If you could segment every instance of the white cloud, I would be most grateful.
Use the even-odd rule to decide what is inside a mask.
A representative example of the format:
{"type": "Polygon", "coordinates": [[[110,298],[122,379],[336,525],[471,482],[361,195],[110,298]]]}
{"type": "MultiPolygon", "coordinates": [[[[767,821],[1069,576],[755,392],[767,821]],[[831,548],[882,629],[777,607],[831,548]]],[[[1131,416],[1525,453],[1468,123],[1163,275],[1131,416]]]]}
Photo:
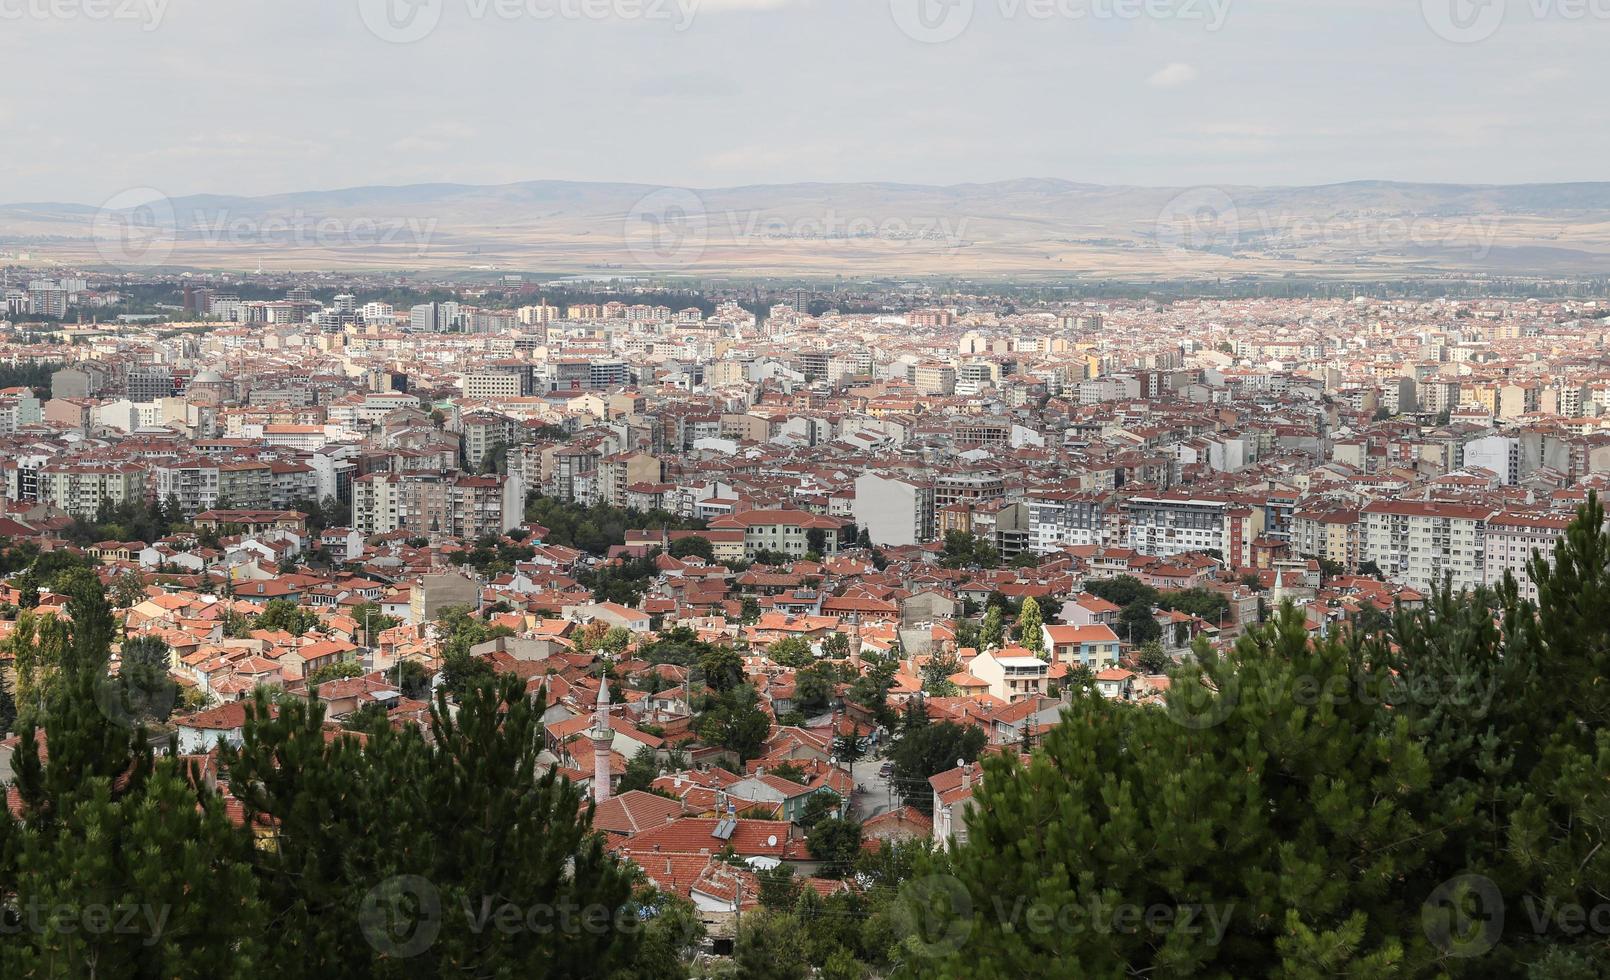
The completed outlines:
{"type": "Polygon", "coordinates": [[[1150,76],[1147,80],[1148,85],[1159,88],[1171,88],[1191,82],[1198,77],[1198,70],[1190,64],[1176,62],[1167,65],[1150,76]]]}

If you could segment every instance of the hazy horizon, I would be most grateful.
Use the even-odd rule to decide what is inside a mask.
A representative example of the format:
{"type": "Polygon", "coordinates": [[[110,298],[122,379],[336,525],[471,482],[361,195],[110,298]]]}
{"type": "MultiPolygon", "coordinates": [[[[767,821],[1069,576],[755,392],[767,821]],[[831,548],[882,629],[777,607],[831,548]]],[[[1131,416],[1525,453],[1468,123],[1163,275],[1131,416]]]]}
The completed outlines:
{"type": "MultiPolygon", "coordinates": [[[[204,189],[163,195],[173,199],[213,197],[251,199],[340,193],[365,190],[399,190],[430,187],[490,188],[546,183],[561,183],[636,186],[647,188],[681,188],[696,192],[732,191],[751,187],[760,188],[799,186],[898,186],[933,189],[947,189],[1035,182],[1063,182],[1071,185],[1136,190],[1191,190],[1187,185],[1144,183],[1115,184],[1041,175],[1020,175],[991,180],[968,180],[939,184],[911,181],[870,179],[834,181],[806,180],[717,185],[677,184],[648,180],[594,180],[548,177],[532,177],[492,183],[428,180],[393,183],[302,187],[248,194],[222,189],[204,189]]],[[[1271,190],[1295,190],[1352,185],[1390,185],[1434,187],[1511,188],[1581,184],[1610,184],[1610,178],[1571,180],[1543,180],[1494,183],[1451,180],[1408,181],[1389,177],[1359,177],[1313,184],[1299,183],[1251,183],[1236,180],[1201,186],[1241,187],[1271,190]]],[[[66,205],[98,208],[106,201],[55,199],[0,200],[0,206],[66,205]]],[[[118,207],[130,206],[130,200],[115,202],[118,207]]]]}
{"type": "Polygon", "coordinates": [[[16,76],[40,81],[0,96],[0,119],[13,139],[13,156],[0,201],[98,204],[132,188],[153,188],[170,197],[207,194],[242,196],[423,183],[491,185],[547,178],[706,188],[810,182],[948,185],[1022,179],[1026,174],[1099,185],[1183,187],[1223,184],[1300,187],[1365,180],[1498,185],[1589,181],[1610,147],[1604,107],[1584,97],[1610,76],[1601,53],[1610,28],[1607,0],[1372,0],[1302,5],[1260,0],[333,0],[323,3],[245,0],[227,7],[195,0],[0,0],[0,53],[16,76]]]}

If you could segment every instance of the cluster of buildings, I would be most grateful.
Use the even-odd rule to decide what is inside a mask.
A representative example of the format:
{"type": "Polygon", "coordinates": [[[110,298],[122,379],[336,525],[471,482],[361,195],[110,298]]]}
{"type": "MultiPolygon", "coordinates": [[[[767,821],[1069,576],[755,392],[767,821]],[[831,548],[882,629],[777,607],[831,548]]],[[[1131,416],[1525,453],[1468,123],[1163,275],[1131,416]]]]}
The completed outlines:
{"type": "Polygon", "coordinates": [[[441,668],[444,608],[465,607],[507,633],[472,652],[548,695],[548,761],[598,800],[597,825],[660,886],[691,898],[717,927],[759,900],[753,871],[788,864],[825,892],[845,885],[818,877],[797,819],[818,793],[863,816],[869,839],[962,838],[977,766],[935,773],[919,807],[835,754],[843,736],[875,744],[888,734],[849,691],[872,662],[896,664],[888,703],[984,730],[995,751],[1016,751],[1054,723],[1071,684],[1130,703],[1161,699],[1169,679],[1140,664],[1134,612],[1092,595],[1089,584],[1128,575],[1159,593],[1214,594],[1224,612],[1208,619],[1159,604],[1141,611],[1164,654],[1181,659],[1199,642],[1223,643],[1285,601],[1302,608],[1317,636],[1362,613],[1422,602],[1433,588],[1494,585],[1550,551],[1577,507],[1610,475],[1610,307],[1591,301],[1198,300],[1053,303],[892,292],[845,313],[804,302],[668,304],[653,295],[553,304],[534,287],[455,287],[452,299],[397,306],[354,290],[290,286],[282,298],[243,300],[244,287],[176,285],[178,312],[157,322],[0,325],[0,371],[40,379],[0,390],[0,535],[88,553],[112,585],[133,575],[143,591],[122,611],[130,630],[161,635],[193,707],[175,720],[187,752],[239,736],[242,696],[260,685],[303,690],[320,667],[350,663],[352,675],[317,687],[334,721],[377,704],[400,724],[420,718],[427,702],[399,682],[403,661],[441,668]],[[695,706],[707,692],[688,667],[638,656],[672,629],[739,650],[771,729],[759,754],[744,759],[695,735],[695,706]],[[981,610],[1033,600],[1045,617],[1040,635],[976,642],[981,610]],[[583,583],[633,558],[653,562],[632,605],[597,595],[583,583]],[[305,634],[229,629],[278,599],[316,614],[305,634]],[[779,641],[800,641],[839,678],[825,694],[802,695],[802,666],[769,656],[779,641]],[[129,523],[134,512],[159,515],[155,540],[83,542],[75,530],[129,523]],[[649,792],[615,788],[643,752],[663,768],[649,792]],[[561,530],[526,518],[533,494],[575,517],[561,530]],[[603,660],[625,684],[612,691],[599,677],[603,660]],[[714,857],[728,848],[750,863],[750,872],[714,857]]]}

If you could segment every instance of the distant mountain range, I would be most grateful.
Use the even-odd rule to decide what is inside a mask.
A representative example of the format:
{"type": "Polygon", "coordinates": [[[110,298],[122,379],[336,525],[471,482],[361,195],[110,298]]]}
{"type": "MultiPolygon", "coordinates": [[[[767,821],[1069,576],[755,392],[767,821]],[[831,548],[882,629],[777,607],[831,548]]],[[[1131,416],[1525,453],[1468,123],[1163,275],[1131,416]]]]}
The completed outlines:
{"type": "Polygon", "coordinates": [[[1177,279],[1283,275],[1386,278],[1463,274],[1573,276],[1610,274],[1610,182],[1515,185],[1461,185],[1364,181],[1308,187],[1215,186],[1175,188],[1094,185],[1051,179],[938,186],[887,183],[808,183],[693,190],[642,184],[537,181],[491,186],[425,184],[244,197],[201,195],[164,199],[152,192],[120,194],[102,208],[52,203],[0,205],[0,251],[35,263],[210,268],[456,270],[489,269],[571,275],[755,276],[760,275],[1177,279]]]}

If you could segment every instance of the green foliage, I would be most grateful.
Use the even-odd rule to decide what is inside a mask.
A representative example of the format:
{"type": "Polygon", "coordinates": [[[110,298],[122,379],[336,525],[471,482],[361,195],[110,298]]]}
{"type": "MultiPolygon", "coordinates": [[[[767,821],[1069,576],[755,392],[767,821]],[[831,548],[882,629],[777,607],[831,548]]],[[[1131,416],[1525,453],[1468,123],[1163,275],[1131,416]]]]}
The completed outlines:
{"type": "Polygon", "coordinates": [[[171,652],[166,642],[156,635],[142,635],[124,640],[120,646],[117,682],[123,708],[129,716],[143,722],[161,723],[166,721],[178,702],[178,688],[171,674],[171,652]]]}
{"type": "Polygon", "coordinates": [[[996,549],[983,539],[963,531],[952,530],[945,532],[941,557],[941,564],[947,568],[996,568],[1000,563],[1000,557],[996,549]]]}
{"type": "Polygon", "coordinates": [[[862,832],[860,823],[851,819],[828,817],[817,822],[810,827],[807,837],[807,847],[812,857],[822,863],[819,874],[823,877],[837,878],[845,876],[852,871],[861,852],[862,832]]]}
{"type": "Polygon", "coordinates": [[[801,711],[808,713],[820,712],[831,704],[836,688],[838,673],[830,664],[823,663],[805,667],[795,673],[795,701],[801,711]]]}
{"type": "Polygon", "coordinates": [[[1138,601],[1130,605],[1124,607],[1119,616],[1116,632],[1120,639],[1132,644],[1140,645],[1159,640],[1162,634],[1161,626],[1156,621],[1154,611],[1150,603],[1138,601]]]}
{"type": "Polygon", "coordinates": [[[1157,641],[1151,641],[1141,647],[1138,652],[1136,658],[1137,663],[1141,670],[1148,674],[1163,674],[1172,666],[1174,662],[1157,641]]]}
{"type": "Polygon", "coordinates": [[[889,724],[896,718],[887,700],[887,692],[893,687],[897,663],[891,658],[869,655],[863,658],[866,671],[854,680],[848,692],[848,699],[872,712],[881,724],[889,724]]]}
{"type": "Polygon", "coordinates": [[[273,921],[283,930],[264,956],[265,971],[291,975],[408,977],[456,972],[498,976],[603,976],[634,965],[638,929],[475,928],[478,910],[552,908],[601,909],[616,922],[637,922],[632,872],[603,850],[575,786],[537,763],[543,744],[543,700],[527,698],[522,680],[510,677],[475,688],[454,713],[438,698],[428,738],[416,728],[375,730],[366,742],[326,739],[318,702],[283,703],[273,718],[264,695],[254,700],[241,748],[223,754],[249,818],[272,816],[277,847],[254,850],[252,862],[273,921]],[[434,909],[436,936],[416,950],[417,930],[393,926],[399,915],[407,922],[422,909],[434,909]]]}
{"type": "Polygon", "coordinates": [[[618,792],[623,793],[632,790],[647,791],[659,774],[660,767],[655,751],[645,745],[630,759],[618,785],[618,792]]]}
{"type": "Polygon", "coordinates": [[[920,964],[923,977],[1004,977],[1042,974],[1049,964],[1085,976],[1321,977],[1593,977],[1602,972],[1605,938],[1547,910],[1603,908],[1610,865],[1610,685],[1610,546],[1597,500],[1592,500],[1548,561],[1533,560],[1537,605],[1521,600],[1514,583],[1459,596],[1438,591],[1421,611],[1398,610],[1390,637],[1352,632],[1314,640],[1301,613],[1287,605],[1223,656],[1199,643],[1196,663],[1176,669],[1164,709],[1078,697],[1026,766],[1011,754],[989,760],[968,819],[969,840],[943,868],[962,889],[923,923],[927,935],[943,934],[959,908],[967,912],[968,942],[920,964]],[[1009,892],[1042,909],[1098,916],[1087,929],[1046,929],[999,914],[989,897],[1009,892]],[[1110,928],[1117,908],[1162,911],[1139,929],[1110,928]]]}
{"type": "Polygon", "coordinates": [[[378,604],[366,602],[354,606],[347,615],[354,619],[365,634],[364,639],[367,644],[376,645],[379,635],[402,624],[401,619],[383,613],[378,604]]]}
{"type": "Polygon", "coordinates": [[[866,745],[864,740],[852,733],[845,733],[835,737],[833,744],[833,756],[843,765],[849,766],[861,760],[866,755],[866,745]]]}
{"type": "Polygon", "coordinates": [[[1046,649],[1042,629],[1044,622],[1037,600],[1030,596],[1024,600],[1016,625],[1019,644],[1037,656],[1044,658],[1046,649]]]}
{"type": "Polygon", "coordinates": [[[635,607],[639,604],[650,583],[659,574],[654,561],[659,549],[655,549],[651,554],[642,558],[625,558],[611,564],[599,566],[578,575],[576,580],[592,591],[595,601],[602,602],[614,602],[624,606],[635,607]]]}
{"type": "Polygon", "coordinates": [[[501,626],[494,627],[471,615],[468,607],[450,607],[440,611],[437,622],[438,628],[443,638],[442,651],[442,688],[457,701],[463,701],[476,686],[490,682],[495,674],[489,662],[470,653],[472,648],[497,637],[513,635],[513,631],[501,626]]]}
{"type": "Polygon", "coordinates": [[[991,606],[985,615],[977,635],[978,649],[981,652],[999,648],[1004,644],[1005,632],[1002,610],[999,606],[991,606]]]}
{"type": "Polygon", "coordinates": [[[601,556],[607,554],[611,546],[624,544],[626,530],[641,528],[680,530],[703,530],[703,521],[684,519],[664,511],[657,510],[644,513],[617,508],[601,503],[588,507],[534,494],[528,497],[525,514],[526,522],[541,525],[549,530],[543,542],[573,547],[601,556]]]}
{"type": "MultiPolygon", "coordinates": [[[[331,497],[326,497],[322,501],[309,498],[292,501],[289,509],[306,515],[308,530],[316,535],[330,527],[342,527],[347,525],[351,515],[350,507],[331,497]]],[[[173,509],[177,513],[178,501],[173,500],[173,509]]]]}
{"type": "Polygon", "coordinates": [[[761,615],[761,610],[758,600],[752,596],[744,596],[741,600],[740,621],[745,624],[752,624],[758,621],[761,615]]]}
{"type": "Polygon", "coordinates": [[[788,762],[775,766],[769,770],[767,774],[804,785],[807,778],[804,770],[794,763],[788,762]]]}
{"type": "Polygon", "coordinates": [[[771,719],[759,708],[756,694],[753,688],[746,684],[734,687],[718,695],[698,718],[696,729],[702,739],[708,744],[722,747],[736,753],[741,763],[759,756],[770,730],[771,719]]]}
{"type": "Polygon", "coordinates": [[[118,576],[112,587],[111,597],[114,607],[121,609],[130,607],[142,602],[146,598],[142,573],[132,569],[118,576]]]}
{"type": "Polygon", "coordinates": [[[334,680],[348,679],[362,676],[363,668],[358,662],[349,660],[327,664],[313,670],[307,677],[308,683],[312,685],[322,684],[334,680]]]}
{"type": "Polygon", "coordinates": [[[970,763],[976,760],[986,745],[987,739],[983,730],[974,726],[960,726],[948,721],[935,724],[925,724],[903,732],[889,755],[894,767],[892,783],[896,792],[904,802],[926,813],[932,812],[932,793],[927,780],[936,774],[956,768],[958,761],[970,763]]]}
{"type": "Polygon", "coordinates": [[[745,679],[744,656],[730,646],[708,647],[700,658],[698,665],[706,684],[719,693],[727,692],[743,683],[745,679]]]}
{"type": "Polygon", "coordinates": [[[689,535],[672,541],[669,548],[670,556],[680,559],[690,557],[697,557],[707,562],[714,562],[714,546],[708,538],[696,535],[689,535]]]}
{"type": "Polygon", "coordinates": [[[93,521],[76,518],[63,534],[70,542],[81,547],[104,541],[139,541],[151,543],[186,527],[182,517],[166,512],[164,506],[152,504],[142,497],[114,505],[105,498],[93,521]]]}
{"type": "Polygon", "coordinates": [[[486,536],[477,539],[464,557],[464,561],[473,567],[481,574],[489,577],[512,573],[518,563],[528,561],[535,555],[535,549],[530,546],[486,536]]]}
{"type": "Polygon", "coordinates": [[[676,627],[659,633],[656,639],[639,647],[636,655],[650,664],[666,663],[690,668],[700,663],[703,657],[715,649],[712,645],[699,639],[695,631],[686,627],[676,627]]]}
{"type": "Polygon", "coordinates": [[[738,976],[745,980],[805,980],[809,975],[809,964],[805,957],[803,930],[792,916],[766,910],[744,915],[735,946],[734,957],[738,976]]]}
{"type": "Polygon", "coordinates": [[[1230,608],[1229,600],[1221,593],[1199,587],[1190,589],[1163,593],[1157,599],[1158,608],[1179,611],[1196,616],[1211,624],[1218,624],[1228,619],[1230,608]]]}
{"type": "Polygon", "coordinates": [[[275,599],[268,602],[254,620],[253,628],[257,630],[284,631],[294,637],[302,635],[319,626],[320,622],[317,612],[285,599],[275,599]]]}
{"type": "Polygon", "coordinates": [[[70,598],[71,636],[49,629],[44,633],[57,647],[42,732],[31,723],[22,730],[13,764],[23,821],[0,808],[0,893],[7,897],[6,941],[0,944],[0,977],[141,976],[187,978],[254,976],[259,936],[266,925],[254,881],[244,863],[250,840],[231,825],[218,794],[193,786],[177,757],[154,758],[147,735],[120,710],[116,687],[107,675],[108,650],[115,628],[105,596],[93,574],[79,573],[62,585],[70,598]],[[38,757],[41,734],[50,747],[48,763],[38,757]]]}
{"type": "Polygon", "coordinates": [[[1159,598],[1158,591],[1131,576],[1124,575],[1107,580],[1092,580],[1085,583],[1085,591],[1122,607],[1126,607],[1140,603],[1150,606],[1155,605],[1159,598]]]}
{"type": "Polygon", "coordinates": [[[826,789],[820,789],[808,798],[797,823],[808,830],[824,820],[840,816],[844,801],[838,794],[826,789]]]}
{"type": "Polygon", "coordinates": [[[814,662],[815,658],[811,642],[803,637],[791,636],[772,643],[767,649],[767,657],[781,665],[794,668],[803,667],[814,662]]]}

